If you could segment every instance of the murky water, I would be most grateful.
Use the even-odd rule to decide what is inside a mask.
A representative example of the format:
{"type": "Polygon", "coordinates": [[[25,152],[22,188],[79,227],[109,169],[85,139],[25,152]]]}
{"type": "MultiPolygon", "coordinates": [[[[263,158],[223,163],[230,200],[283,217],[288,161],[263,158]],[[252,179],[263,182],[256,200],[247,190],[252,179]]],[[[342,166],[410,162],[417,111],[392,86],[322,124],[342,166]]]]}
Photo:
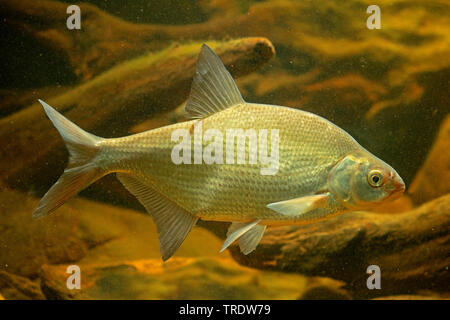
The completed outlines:
{"type": "MultiPolygon", "coordinates": [[[[4,28],[1,39],[0,182],[0,298],[9,299],[271,299],[363,299],[379,297],[449,298],[450,174],[450,100],[450,4],[446,1],[380,1],[374,7],[371,1],[240,1],[135,1],[125,4],[121,1],[87,1],[73,7],[70,1],[5,1],[0,4],[4,28]],[[69,200],[52,214],[39,220],[32,219],[32,213],[42,197],[57,180],[67,166],[69,155],[60,136],[36,99],[43,100],[86,131],[105,138],[116,138],[187,121],[184,105],[189,95],[198,55],[204,42],[216,52],[232,75],[245,101],[285,106],[310,112],[327,119],[350,134],[366,149],[393,167],[406,183],[406,192],[394,201],[372,206],[369,213],[361,209],[311,224],[268,227],[256,251],[244,256],[235,244],[220,254],[229,222],[199,221],[172,258],[162,263],[156,226],[137,199],[111,174],[100,179],[69,200]]],[[[205,189],[203,194],[220,196],[221,182],[205,189]]],[[[251,195],[262,186],[255,183],[252,188],[238,193],[251,195]]],[[[177,176],[168,171],[160,174],[172,182],[177,176]]],[[[236,202],[236,208],[249,207],[250,200],[236,202]]],[[[263,184],[269,187],[274,180],[267,179],[263,184]]],[[[329,142],[331,149],[336,142],[331,136],[329,142]]],[[[169,190],[162,181],[160,190],[169,190]]]]}

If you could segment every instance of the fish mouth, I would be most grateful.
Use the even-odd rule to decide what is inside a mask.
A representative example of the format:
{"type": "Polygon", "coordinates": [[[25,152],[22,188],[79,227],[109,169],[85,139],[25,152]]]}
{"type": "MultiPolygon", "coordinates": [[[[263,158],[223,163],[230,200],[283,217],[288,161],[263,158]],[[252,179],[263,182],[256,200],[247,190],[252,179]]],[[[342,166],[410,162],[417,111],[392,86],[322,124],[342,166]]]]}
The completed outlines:
{"type": "Polygon", "coordinates": [[[394,184],[394,191],[395,193],[399,193],[402,194],[405,190],[405,185],[403,181],[395,181],[394,184]]]}
{"type": "Polygon", "coordinates": [[[400,198],[403,194],[405,190],[405,185],[403,181],[401,180],[395,180],[393,184],[394,189],[393,190],[389,196],[386,198],[390,200],[391,201],[400,198]]]}

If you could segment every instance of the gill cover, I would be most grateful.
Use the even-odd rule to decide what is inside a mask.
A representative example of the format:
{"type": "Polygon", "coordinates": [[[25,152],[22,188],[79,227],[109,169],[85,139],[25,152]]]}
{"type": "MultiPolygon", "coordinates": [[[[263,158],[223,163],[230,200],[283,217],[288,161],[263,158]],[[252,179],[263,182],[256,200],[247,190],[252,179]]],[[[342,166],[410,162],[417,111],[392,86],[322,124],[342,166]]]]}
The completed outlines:
{"type": "Polygon", "coordinates": [[[365,151],[357,151],[349,154],[340,160],[333,168],[330,172],[328,179],[329,190],[334,194],[338,201],[348,209],[363,208],[367,208],[373,206],[389,196],[392,191],[386,183],[392,176],[395,171],[388,165],[376,157],[365,151]],[[383,178],[382,183],[378,184],[369,183],[369,178],[374,170],[383,178]]]}

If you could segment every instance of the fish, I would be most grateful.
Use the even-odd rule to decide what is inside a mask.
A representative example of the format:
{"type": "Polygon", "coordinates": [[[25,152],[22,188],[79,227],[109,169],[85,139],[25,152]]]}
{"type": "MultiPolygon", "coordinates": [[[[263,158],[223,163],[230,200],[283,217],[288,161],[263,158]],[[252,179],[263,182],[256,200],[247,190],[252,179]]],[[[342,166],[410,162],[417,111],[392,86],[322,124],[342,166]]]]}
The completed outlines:
{"type": "Polygon", "coordinates": [[[189,97],[185,108],[190,120],[119,138],[102,138],[86,132],[43,101],[39,100],[49,118],[59,132],[69,152],[69,163],[63,174],[42,198],[33,213],[33,218],[41,218],[54,211],[70,198],[103,176],[114,173],[127,190],[137,198],[153,219],[158,231],[162,260],[166,261],[175,253],[198,220],[231,222],[221,252],[237,241],[241,252],[246,255],[254,251],[262,238],[267,226],[290,225],[312,223],[351,211],[372,209],[387,201],[397,198],[405,191],[405,185],[399,174],[389,165],[365,149],[348,133],[323,117],[309,112],[283,106],[249,103],[244,100],[231,75],[213,50],[204,43],[199,55],[189,97]],[[250,133],[239,142],[239,137],[227,138],[227,146],[221,137],[231,129],[239,129],[241,133],[250,133]],[[252,137],[260,141],[259,160],[251,143],[252,137]],[[262,162],[264,153],[278,156],[262,162]],[[225,161],[219,156],[224,150],[228,153],[225,161]],[[204,156],[214,155],[214,162],[204,156]],[[238,156],[239,146],[245,154],[238,156]]]}

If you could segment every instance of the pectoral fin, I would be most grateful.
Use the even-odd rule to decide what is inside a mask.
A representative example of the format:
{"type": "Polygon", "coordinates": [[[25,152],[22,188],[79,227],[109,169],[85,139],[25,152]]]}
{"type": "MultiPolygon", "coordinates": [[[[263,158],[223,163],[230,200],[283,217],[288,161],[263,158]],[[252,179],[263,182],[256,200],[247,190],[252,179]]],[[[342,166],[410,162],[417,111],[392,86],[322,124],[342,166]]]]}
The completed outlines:
{"type": "Polygon", "coordinates": [[[272,203],[267,205],[268,208],[284,215],[291,216],[296,216],[304,214],[314,209],[320,208],[324,208],[329,202],[329,193],[325,193],[323,194],[313,195],[272,203]]]}

